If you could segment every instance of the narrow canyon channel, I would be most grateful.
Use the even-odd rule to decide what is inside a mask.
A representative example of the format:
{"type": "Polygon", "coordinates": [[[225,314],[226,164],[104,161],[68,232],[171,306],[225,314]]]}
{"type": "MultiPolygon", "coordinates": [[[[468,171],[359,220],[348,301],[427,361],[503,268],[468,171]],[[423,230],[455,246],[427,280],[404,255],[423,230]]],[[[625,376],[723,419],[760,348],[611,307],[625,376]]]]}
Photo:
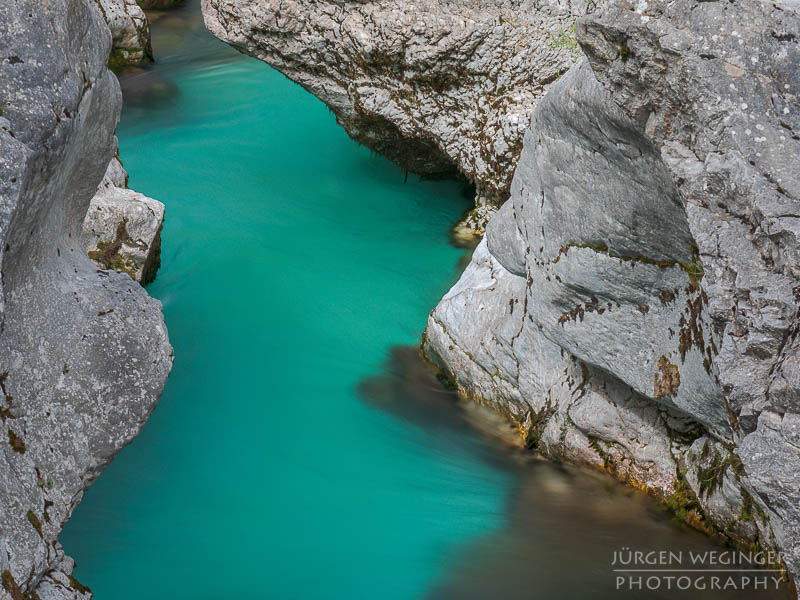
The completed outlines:
{"type": "MultiPolygon", "coordinates": [[[[80,504],[60,539],[77,564],[76,577],[91,584],[98,600],[157,599],[441,599],[690,598],[698,593],[660,589],[629,589],[612,561],[620,549],[708,552],[721,549],[708,538],[677,524],[654,500],[601,474],[547,463],[514,446],[499,419],[457,399],[432,376],[415,352],[428,313],[458,277],[466,251],[453,245],[449,229],[470,205],[469,191],[456,181],[422,181],[352,143],[323,104],[262,62],[242,56],[204,31],[198,1],[152,19],[155,66],[121,74],[125,104],[118,132],[121,156],[135,189],[167,204],[161,271],[149,291],[162,301],[176,360],[162,400],[141,435],[105,471],[80,504]]],[[[786,589],[708,591],[702,598],[787,598],[786,589]]]]}

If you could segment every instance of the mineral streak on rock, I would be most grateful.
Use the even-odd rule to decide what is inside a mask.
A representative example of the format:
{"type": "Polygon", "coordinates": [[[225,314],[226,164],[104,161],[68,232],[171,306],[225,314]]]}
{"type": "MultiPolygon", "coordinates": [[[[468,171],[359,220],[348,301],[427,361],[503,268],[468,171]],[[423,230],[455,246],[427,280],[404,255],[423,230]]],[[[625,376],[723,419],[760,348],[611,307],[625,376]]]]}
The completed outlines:
{"type": "Polygon", "coordinates": [[[57,536],[87,488],[118,452],[136,436],[156,404],[172,364],[172,354],[159,304],[126,274],[100,271],[89,259],[80,237],[84,216],[115,151],[114,133],[121,104],[118,82],[106,67],[112,39],[102,14],[90,0],[11,0],[0,3],[0,269],[3,278],[0,290],[0,532],[0,598],[38,597],[42,600],[89,597],[90,591],[71,576],[73,562],[64,553],[57,536]]]}

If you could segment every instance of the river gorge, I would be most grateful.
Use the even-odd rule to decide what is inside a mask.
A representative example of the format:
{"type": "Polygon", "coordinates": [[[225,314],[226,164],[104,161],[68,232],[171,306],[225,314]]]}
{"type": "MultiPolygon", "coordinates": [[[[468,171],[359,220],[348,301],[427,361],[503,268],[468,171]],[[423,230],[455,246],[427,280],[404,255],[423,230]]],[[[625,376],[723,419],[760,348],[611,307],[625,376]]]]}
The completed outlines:
{"type": "Polygon", "coordinates": [[[592,598],[793,599],[800,562],[800,220],[800,89],[800,18],[795,0],[598,2],[439,0],[9,0],[0,13],[0,422],[0,600],[187,598],[508,600],[592,598]]]}
{"type": "MultiPolygon", "coordinates": [[[[352,143],[319,101],[262,63],[240,55],[205,32],[196,2],[152,20],[155,66],[122,74],[124,108],[118,132],[122,160],[136,189],[167,204],[161,271],[148,291],[161,301],[177,358],[160,404],[136,442],[117,458],[87,494],[61,536],[66,550],[77,561],[76,578],[89,583],[98,598],[184,597],[189,598],[277,597],[282,598],[521,598],[618,597],[611,553],[622,548],[704,550],[717,548],[702,535],[676,523],[658,502],[603,475],[539,461],[520,448],[508,426],[442,387],[416,353],[427,314],[457,277],[469,253],[452,244],[450,228],[470,206],[469,187],[454,181],[422,181],[352,143]]],[[[714,598],[785,597],[782,592],[707,591],[714,598]]],[[[671,597],[676,592],[648,591],[651,598],[671,597]]]]}

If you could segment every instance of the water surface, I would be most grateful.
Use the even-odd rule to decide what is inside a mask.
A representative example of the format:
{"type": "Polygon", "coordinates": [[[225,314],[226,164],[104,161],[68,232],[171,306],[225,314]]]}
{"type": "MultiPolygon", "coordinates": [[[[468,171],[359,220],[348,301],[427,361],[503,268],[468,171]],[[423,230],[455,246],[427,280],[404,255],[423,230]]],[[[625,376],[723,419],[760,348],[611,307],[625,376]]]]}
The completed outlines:
{"type": "Polygon", "coordinates": [[[77,577],[94,588],[97,600],[157,598],[214,599],[339,599],[491,598],[615,597],[609,563],[612,551],[625,543],[709,546],[709,541],[673,526],[655,504],[603,478],[588,478],[532,460],[486,432],[498,427],[437,384],[409,347],[417,344],[428,312],[454,281],[463,251],[451,246],[449,228],[470,204],[460,183],[405,180],[402,171],[349,140],[324,105],[262,63],[241,56],[203,31],[196,2],[153,21],[156,66],[122,76],[125,104],[119,129],[120,151],[133,188],[166,203],[162,267],[149,292],[162,300],[176,359],[162,400],[139,438],[118,457],[87,494],[61,537],[67,552],[78,560],[77,577]]]}

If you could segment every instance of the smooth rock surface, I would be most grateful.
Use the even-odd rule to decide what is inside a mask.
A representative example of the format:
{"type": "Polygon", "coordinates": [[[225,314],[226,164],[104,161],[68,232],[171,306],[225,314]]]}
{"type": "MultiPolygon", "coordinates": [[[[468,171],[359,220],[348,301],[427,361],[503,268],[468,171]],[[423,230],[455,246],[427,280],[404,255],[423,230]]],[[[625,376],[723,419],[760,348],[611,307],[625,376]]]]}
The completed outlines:
{"type": "Polygon", "coordinates": [[[670,498],[674,509],[698,527],[714,526],[733,542],[779,548],[793,576],[800,574],[800,372],[798,332],[800,176],[800,19],[791,6],[749,1],[697,3],[683,0],[610,8],[578,21],[577,38],[588,57],[560,79],[537,105],[513,182],[511,199],[489,223],[486,237],[461,279],[430,315],[424,346],[429,356],[453,376],[463,394],[493,403],[515,420],[530,444],[548,454],[597,465],[670,498]]]}
{"type": "Polygon", "coordinates": [[[115,455],[136,436],[157,402],[173,360],[159,302],[149,297],[142,287],[125,275],[98,271],[87,256],[79,235],[87,208],[115,152],[114,133],[121,101],[117,80],[106,68],[112,38],[99,10],[88,0],[12,0],[0,4],[0,177],[0,259],[2,271],[0,353],[0,509],[0,597],[18,599],[22,594],[51,600],[89,597],[89,591],[71,578],[73,563],[64,554],[57,536],[84,492],[115,455]]]}
{"type": "Polygon", "coordinates": [[[250,3],[239,0],[202,0],[206,26],[221,39],[277,68],[326,103],[352,138],[413,172],[435,176],[451,175],[457,170],[477,185],[477,206],[505,201],[533,106],[551,83],[570,67],[578,53],[571,27],[576,17],[586,12],[587,4],[562,1],[503,0],[498,2],[431,0],[380,0],[373,2],[318,0],[264,0],[250,3]]]}

